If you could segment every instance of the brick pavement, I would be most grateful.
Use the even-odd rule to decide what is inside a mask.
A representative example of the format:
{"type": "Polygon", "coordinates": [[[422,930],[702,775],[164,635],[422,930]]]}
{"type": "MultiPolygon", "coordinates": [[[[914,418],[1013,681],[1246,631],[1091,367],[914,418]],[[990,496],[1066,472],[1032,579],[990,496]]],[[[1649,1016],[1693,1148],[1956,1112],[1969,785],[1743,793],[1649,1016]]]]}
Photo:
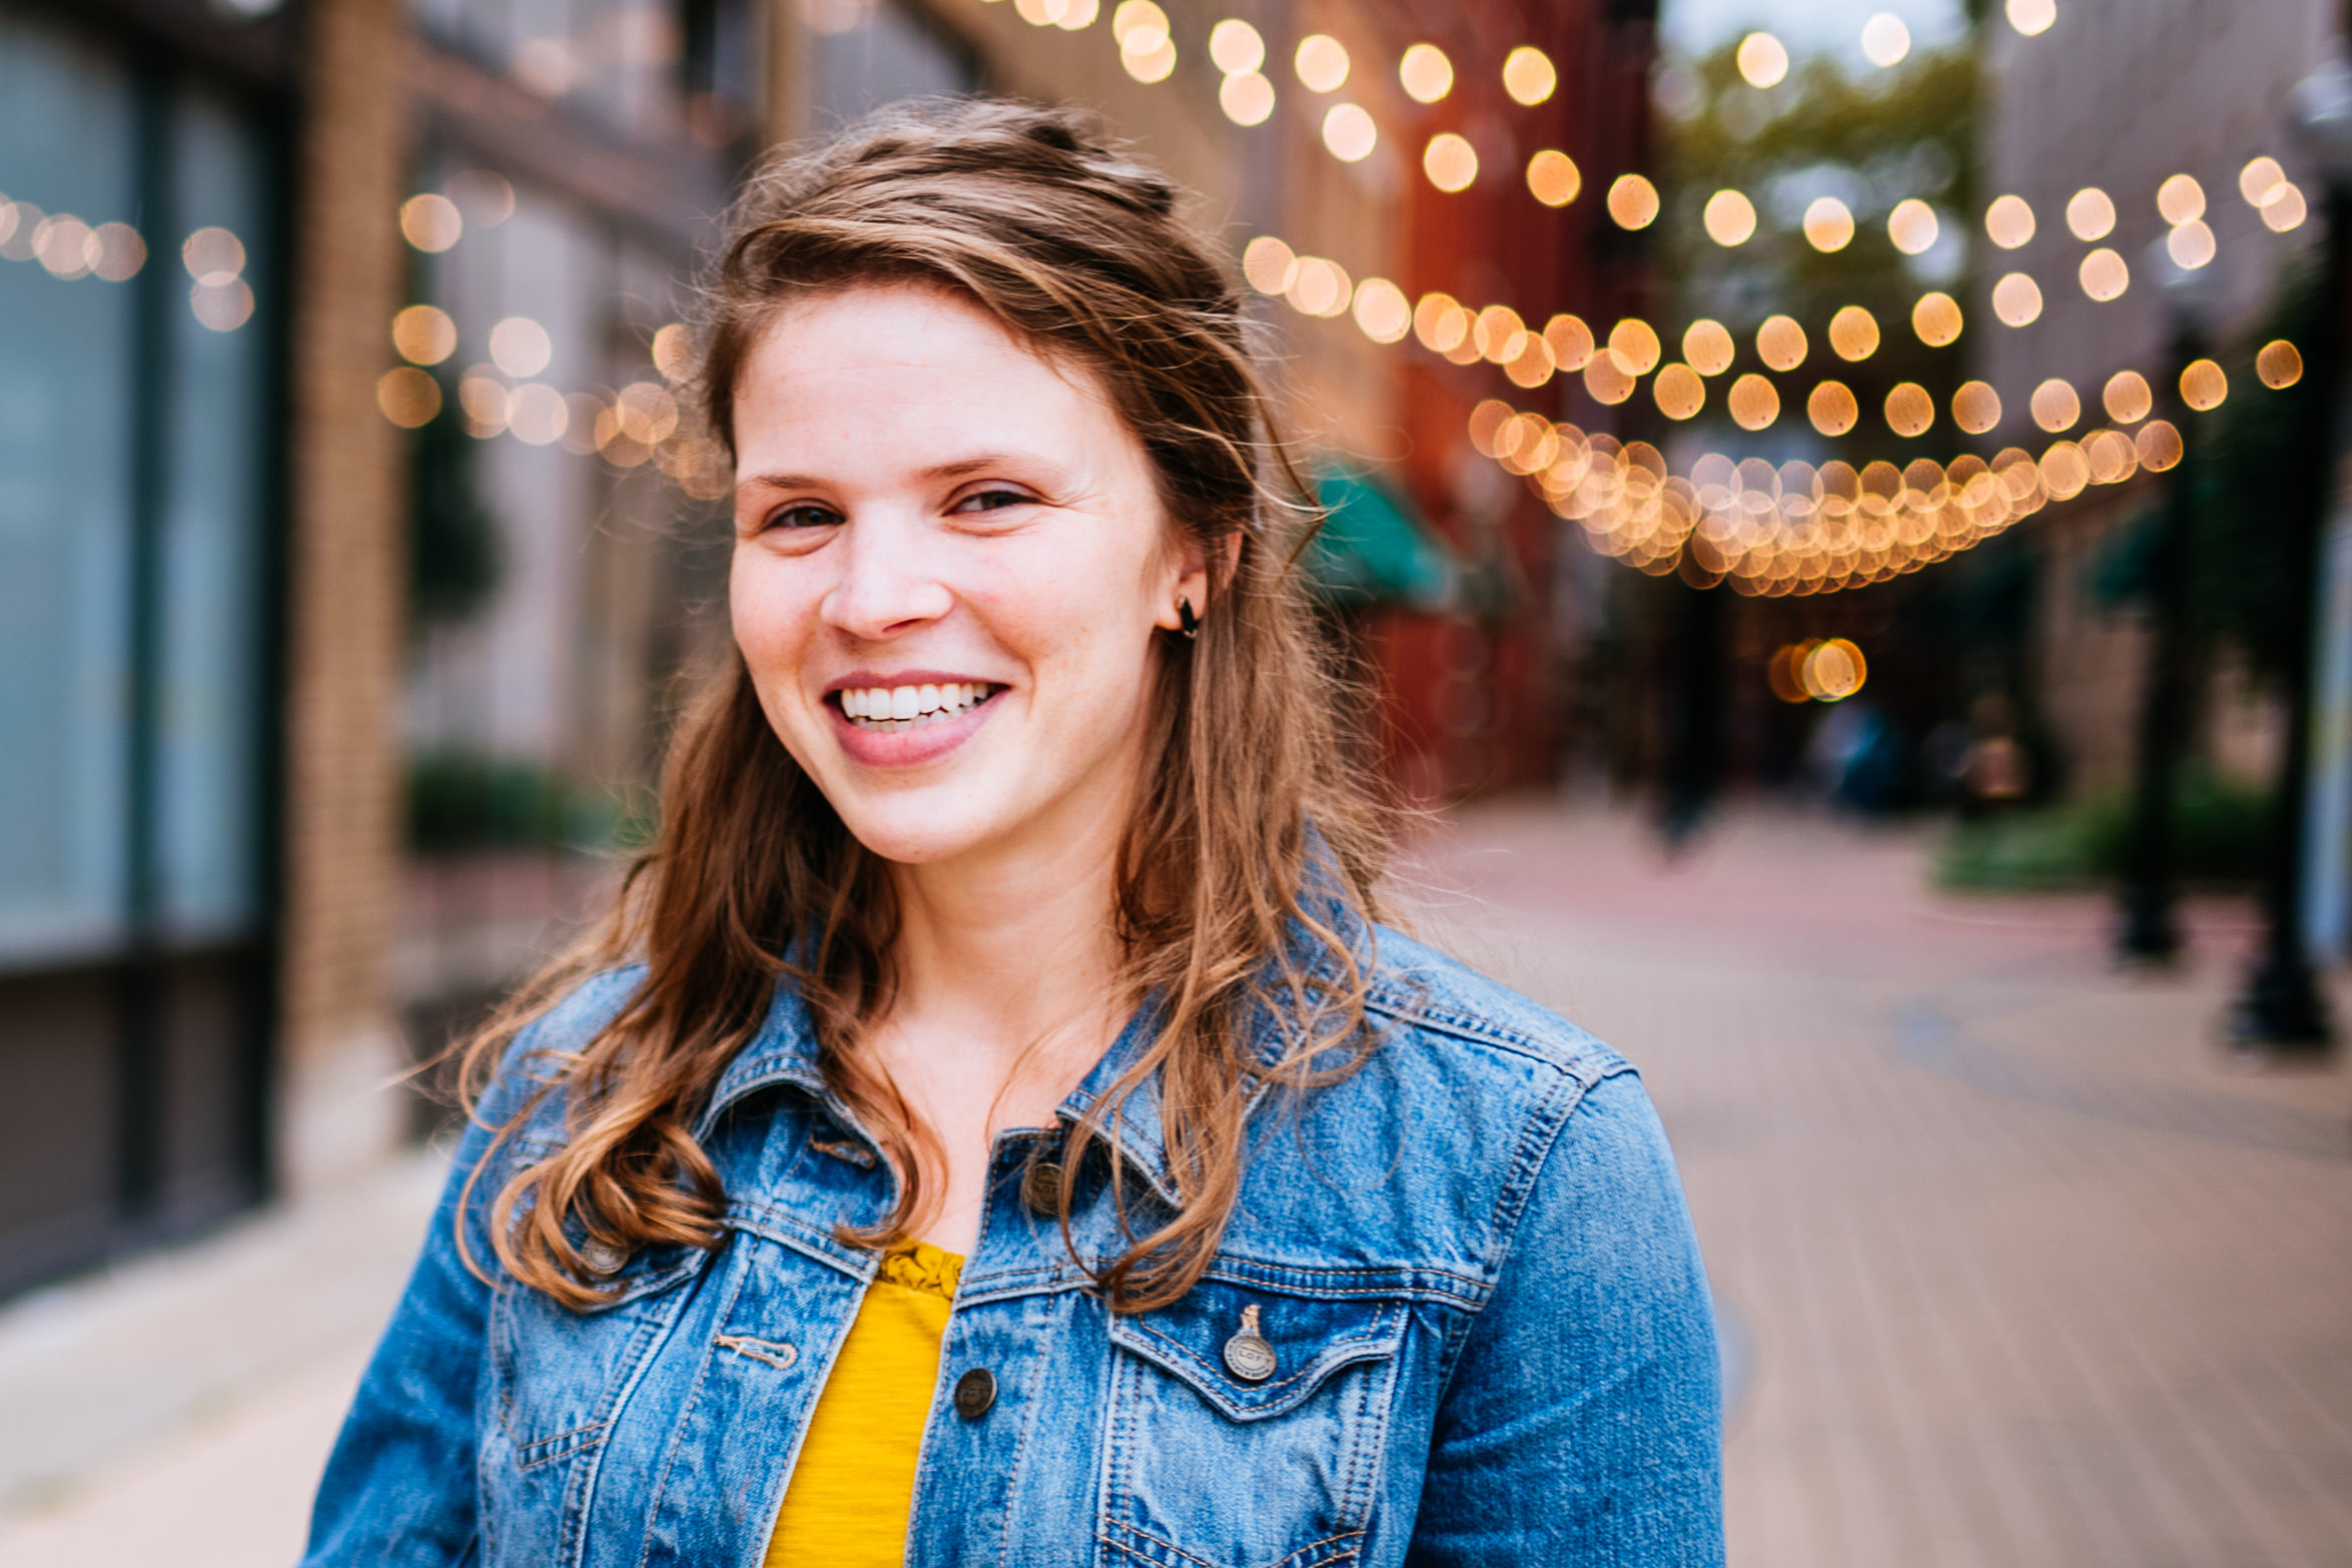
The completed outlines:
{"type": "Polygon", "coordinates": [[[2254,931],[2242,907],[2198,904],[2186,972],[2158,978],[2118,975],[2105,962],[2108,909],[2097,898],[1976,899],[1934,896],[1920,878],[1922,840],[1799,819],[1740,818],[1679,865],[1664,863],[1628,818],[1522,809],[1480,812],[1423,847],[1431,922],[1451,944],[1612,1041],[1640,1064],[1678,1150],[1706,1254],[1744,1363],[1726,1464],[1734,1568],[2209,1568],[2352,1563],[2352,1090],[2341,1070],[2246,1072],[2218,1049],[2214,1027],[2254,931]]]}
{"type": "MultiPolygon", "coordinates": [[[[2192,964],[2176,978],[2119,977],[2103,963],[2106,911],[2096,899],[1938,898],[1921,884],[1922,838],[1796,818],[1739,817],[1671,865],[1625,816],[1510,806],[1472,812],[1431,834],[1411,873],[1424,929],[1608,1038],[1639,1062],[1675,1141],[1736,1353],[1728,1493],[1733,1568],[2221,1568],[2352,1563],[2352,1094],[2342,1071],[2233,1071],[2211,1033],[2252,924],[2226,903],[2192,908],[2192,964]]],[[[0,1314],[0,1407],[17,1413],[33,1389],[53,1440],[0,1444],[0,1566],[110,1568],[164,1558],[195,1568],[285,1562],[338,1410],[412,1245],[425,1183],[399,1174],[351,1196],[353,1223],[318,1208],[0,1314]],[[239,1308],[241,1291],[273,1303],[274,1317],[239,1308]]]]}

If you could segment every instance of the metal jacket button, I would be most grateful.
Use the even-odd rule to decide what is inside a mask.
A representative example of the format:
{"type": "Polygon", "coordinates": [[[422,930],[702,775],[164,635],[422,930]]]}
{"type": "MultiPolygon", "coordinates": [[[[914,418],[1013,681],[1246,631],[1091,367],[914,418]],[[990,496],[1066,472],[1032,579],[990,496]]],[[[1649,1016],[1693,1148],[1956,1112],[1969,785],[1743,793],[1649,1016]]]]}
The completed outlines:
{"type": "Polygon", "coordinates": [[[1272,1346],[1260,1333],[1259,1309],[1255,1304],[1243,1307],[1240,1327],[1223,1345],[1223,1360],[1235,1377],[1250,1382],[1261,1382],[1271,1376],[1277,1368],[1277,1356],[1272,1346]]]}
{"type": "Polygon", "coordinates": [[[957,1413],[967,1419],[977,1419],[993,1405],[997,1392],[996,1381],[992,1373],[984,1368],[974,1368],[965,1372],[956,1382],[952,1398],[957,1413]]]}
{"type": "Polygon", "coordinates": [[[1057,1216],[1061,1210],[1064,1176],[1063,1169],[1059,1164],[1041,1160],[1030,1165],[1024,1174],[1021,1185],[1022,1199],[1033,1212],[1047,1216],[1057,1216]]]}

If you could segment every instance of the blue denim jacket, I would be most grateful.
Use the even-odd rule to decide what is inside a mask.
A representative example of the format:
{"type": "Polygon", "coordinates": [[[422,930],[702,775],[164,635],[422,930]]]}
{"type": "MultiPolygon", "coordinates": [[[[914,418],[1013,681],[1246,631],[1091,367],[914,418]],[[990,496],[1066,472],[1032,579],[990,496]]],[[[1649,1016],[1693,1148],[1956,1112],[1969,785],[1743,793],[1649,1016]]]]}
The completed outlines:
{"type": "MultiPolygon", "coordinates": [[[[999,1136],[979,1240],[962,1274],[921,1453],[905,1561],[1032,1568],[1319,1568],[1328,1564],[1693,1568],[1721,1563],[1718,1366],[1708,1294],[1675,1169],[1655,1116],[1628,1063],[1559,1018],[1400,935],[1380,933],[1371,1006],[1385,1037],[1357,1074],[1255,1116],[1242,1190],[1213,1266],[1178,1303],[1136,1316],[1109,1312],[1051,1220],[1024,1203],[1023,1175],[1058,1129],[999,1136]],[[1272,1365],[1225,1353],[1250,1308],[1272,1365]],[[992,1374],[994,1400],[975,1412],[950,1393],[976,1367],[992,1374]]],[[[490,1138],[469,1132],[407,1290],[369,1369],[320,1487],[308,1564],[489,1565],[493,1568],[757,1568],[813,1407],[878,1259],[836,1233],[887,1211],[890,1177],[871,1141],[820,1079],[806,1008],[782,985],[767,1022],[726,1072],[698,1129],[727,1191],[724,1241],[713,1249],[647,1249],[619,1264],[612,1304],[577,1314],[502,1276],[486,1284],[466,1269],[452,1240],[461,1183],[490,1138]]],[[[484,1108],[493,1123],[522,1101],[526,1053],[574,1049],[618,1009],[637,977],[623,970],[590,981],[520,1039],[484,1108]]],[[[563,1114],[550,1096],[485,1168],[464,1216],[473,1255],[495,1270],[481,1211],[513,1167],[554,1147],[563,1114]]],[[[1151,1084],[1127,1105],[1118,1149],[1132,1176],[1174,1198],[1151,1084]]],[[[1100,1162],[1072,1176],[1075,1242],[1089,1256],[1119,1251],[1115,1210],[1100,1162]]],[[[1059,1111],[1064,1125],[1084,1114],[1140,1046],[1139,1020],[1059,1111]]]]}

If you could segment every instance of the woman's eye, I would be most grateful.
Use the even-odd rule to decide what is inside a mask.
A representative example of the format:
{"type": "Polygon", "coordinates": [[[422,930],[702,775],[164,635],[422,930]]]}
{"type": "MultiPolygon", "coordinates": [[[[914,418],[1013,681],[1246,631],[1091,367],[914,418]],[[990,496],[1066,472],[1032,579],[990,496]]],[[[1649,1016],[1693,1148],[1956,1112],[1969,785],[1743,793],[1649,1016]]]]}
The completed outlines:
{"type": "Polygon", "coordinates": [[[770,515],[769,526],[791,529],[803,529],[830,526],[841,521],[840,514],[829,508],[814,504],[800,504],[782,508],[770,515]]]}
{"type": "Polygon", "coordinates": [[[954,513],[970,513],[994,510],[1033,502],[1036,498],[1024,492],[1003,489],[991,489],[968,495],[958,500],[950,510],[954,513]]]}

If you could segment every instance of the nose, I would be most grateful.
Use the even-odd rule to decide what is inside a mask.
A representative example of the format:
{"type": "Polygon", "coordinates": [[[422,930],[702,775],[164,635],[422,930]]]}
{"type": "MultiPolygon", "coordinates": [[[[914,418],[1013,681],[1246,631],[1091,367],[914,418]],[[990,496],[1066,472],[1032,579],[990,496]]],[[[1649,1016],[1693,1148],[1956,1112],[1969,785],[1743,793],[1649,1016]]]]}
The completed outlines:
{"type": "Polygon", "coordinates": [[[852,520],[842,533],[836,555],[839,573],[820,603],[820,613],[828,625],[860,640],[882,640],[946,616],[953,606],[954,594],[938,574],[936,558],[917,530],[900,519],[871,513],[852,520]]]}

